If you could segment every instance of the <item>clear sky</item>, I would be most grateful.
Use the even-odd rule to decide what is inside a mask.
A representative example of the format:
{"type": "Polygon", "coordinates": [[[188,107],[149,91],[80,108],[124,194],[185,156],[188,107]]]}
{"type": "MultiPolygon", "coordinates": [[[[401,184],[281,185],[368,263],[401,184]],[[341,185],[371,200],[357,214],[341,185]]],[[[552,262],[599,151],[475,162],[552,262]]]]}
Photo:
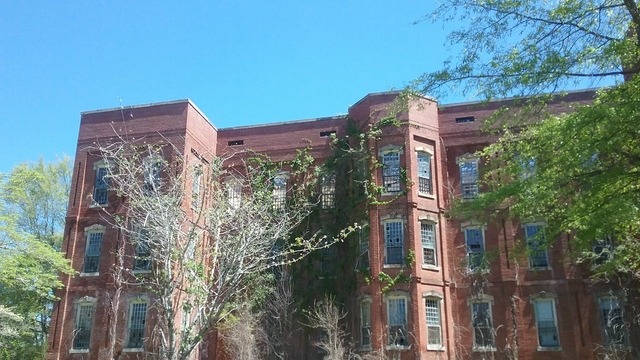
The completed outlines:
{"type": "MultiPolygon", "coordinates": [[[[173,1],[0,1],[0,133],[3,139],[0,154],[0,172],[7,172],[18,163],[43,158],[51,160],[62,154],[74,155],[81,111],[85,111],[190,98],[218,128],[336,115],[346,112],[349,106],[369,93],[402,88],[425,71],[436,70],[449,55],[444,44],[447,31],[440,23],[414,23],[434,8],[435,1],[414,0],[394,1],[371,0],[323,1],[246,1],[214,0],[198,2],[173,1]]],[[[453,97],[449,101],[463,100],[453,97]]]]}

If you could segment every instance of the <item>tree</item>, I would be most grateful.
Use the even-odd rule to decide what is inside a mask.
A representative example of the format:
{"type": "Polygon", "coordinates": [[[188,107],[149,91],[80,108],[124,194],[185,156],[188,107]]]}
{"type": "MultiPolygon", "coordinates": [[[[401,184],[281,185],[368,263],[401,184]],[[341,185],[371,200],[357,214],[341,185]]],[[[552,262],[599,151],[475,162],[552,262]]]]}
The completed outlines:
{"type": "Polygon", "coordinates": [[[69,188],[70,171],[69,160],[65,158],[54,163],[46,164],[42,159],[38,163],[18,165],[11,173],[4,176],[0,184],[0,305],[3,313],[0,326],[7,335],[6,341],[0,342],[0,358],[25,359],[32,359],[44,356],[44,351],[54,297],[53,290],[62,286],[58,278],[59,272],[70,274],[72,270],[60,249],[69,188]]]}
{"type": "MultiPolygon", "coordinates": [[[[450,34],[449,40],[464,47],[442,70],[425,74],[415,83],[418,90],[440,95],[454,87],[461,86],[465,94],[472,93],[486,100],[502,97],[515,96],[512,102],[488,120],[487,130],[497,131],[501,139],[479,153],[487,161],[483,178],[485,189],[476,200],[454,203],[452,214],[462,219],[489,222],[497,216],[510,216],[521,220],[534,219],[545,222],[544,237],[547,246],[560,235],[567,236],[575,260],[590,260],[593,275],[615,281],[628,299],[637,298],[640,275],[640,176],[639,115],[640,93],[640,7],[636,0],[565,0],[551,1],[471,0],[446,0],[433,14],[446,21],[458,19],[466,25],[450,34]],[[578,85],[597,84],[603,81],[614,82],[613,86],[601,89],[592,103],[577,107],[565,114],[551,114],[545,107],[549,101],[561,100],[563,94],[559,92],[578,85]]],[[[629,301],[629,320],[638,324],[638,312],[629,301]]]]}
{"type": "MultiPolygon", "coordinates": [[[[239,309],[245,296],[255,289],[256,277],[265,276],[267,270],[297,261],[313,250],[329,246],[334,240],[314,235],[307,238],[288,239],[292,230],[299,226],[313,205],[308,199],[309,186],[303,181],[288,189],[275,182],[280,167],[263,161],[253,162],[249,159],[235,159],[243,166],[230,168],[222,157],[188,164],[171,144],[150,145],[143,142],[126,141],[99,147],[107,163],[111,163],[107,180],[123,201],[117,214],[107,214],[113,218],[112,225],[124,233],[129,240],[121,245],[129,251],[117,251],[121,256],[113,275],[114,282],[148,297],[154,330],[146,345],[160,359],[187,359],[209,334],[239,309]],[[290,197],[280,197],[280,189],[290,197]]],[[[311,170],[295,167],[305,161],[292,161],[292,178],[304,179],[311,170]]]]}
{"type": "Polygon", "coordinates": [[[631,76],[640,70],[640,11],[636,0],[569,0],[547,1],[525,0],[445,0],[429,17],[437,21],[456,21],[465,25],[451,32],[447,40],[463,49],[446,62],[441,70],[424,74],[415,83],[417,90],[434,95],[442,95],[459,86],[463,93],[490,99],[498,97],[517,96],[527,97],[566,89],[586,80],[590,85],[606,78],[620,79],[623,75],[631,76]]]}
{"type": "Polygon", "coordinates": [[[497,96],[520,95],[529,97],[515,99],[512,107],[498,112],[496,118],[502,115],[503,127],[497,127],[502,137],[498,142],[486,148],[481,154],[491,163],[483,178],[489,191],[482,194],[476,201],[460,203],[453,210],[463,217],[489,218],[507,208],[515,217],[545,219],[547,239],[552,239],[559,234],[568,233],[572,238],[572,247],[578,255],[603,256],[592,252],[604,248],[593,243],[613,236],[617,244],[615,257],[602,270],[615,270],[640,278],[637,243],[640,184],[637,177],[640,161],[640,150],[637,142],[638,106],[640,99],[638,72],[640,68],[640,8],[635,0],[564,0],[551,2],[496,0],[448,0],[434,13],[438,15],[460,16],[469,26],[451,33],[450,40],[465,45],[456,63],[448,62],[442,70],[424,75],[419,82],[423,90],[437,91],[456,84],[475,90],[487,99],[497,96]],[[568,114],[535,113],[537,121],[520,121],[518,108],[529,109],[532,103],[539,104],[557,98],[562,94],[543,96],[542,92],[562,89],[583,78],[596,79],[625,76],[626,81],[599,91],[595,101],[568,114]]]}

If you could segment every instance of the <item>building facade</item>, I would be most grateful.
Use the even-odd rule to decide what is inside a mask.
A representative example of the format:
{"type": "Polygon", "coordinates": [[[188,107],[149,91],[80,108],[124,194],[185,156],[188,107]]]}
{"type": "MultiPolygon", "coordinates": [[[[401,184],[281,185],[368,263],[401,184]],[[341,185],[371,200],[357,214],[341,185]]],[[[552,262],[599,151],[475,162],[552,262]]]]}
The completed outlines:
{"type": "MultiPolygon", "coordinates": [[[[108,310],[111,301],[109,269],[116,263],[112,250],[118,242],[128,240],[104,220],[104,210],[117,215],[119,199],[103,180],[105,165],[96,146],[127,137],[170,142],[182,157],[236,156],[247,151],[267,155],[275,161],[291,160],[298,149],[307,149],[318,165],[332,156],[334,138],[346,138],[353,126],[364,133],[394,114],[400,121],[400,125],[383,127],[365,143],[377,166],[370,166],[372,179],[382,189],[374,206],[367,206],[354,272],[356,284],[343,305],[349,311],[345,323],[357,349],[363,353],[378,351],[398,359],[598,359],[609,349],[629,349],[633,341],[622,318],[624,299],[615,296],[615,289],[592,283],[583,268],[570,262],[568,237],[557,238],[549,249],[520,253],[516,250],[524,245],[533,246],[543,221],[520,222],[505,215],[488,224],[458,221],[445,216],[454,198],[473,198],[483,190],[479,180],[485,161],[474,154],[496,139],[481,130],[484,120],[509,101],[440,105],[428,98],[412,98],[407,108],[393,114],[399,92],[369,94],[348,109],[348,115],[252,126],[217,129],[191,101],[187,100],[82,113],[63,247],[78,275],[63,277],[65,288],[58,293],[60,300],[55,304],[49,339],[48,359],[97,359],[106,357],[108,346],[117,335],[108,331],[111,321],[122,323],[115,349],[121,359],[144,359],[145,338],[153,331],[146,295],[133,287],[123,292],[124,305],[115,320],[108,310]]],[[[550,112],[562,113],[577,104],[592,101],[593,91],[571,93],[550,103],[550,112]]],[[[322,184],[321,208],[331,208],[341,201],[337,179],[322,184]]],[[[201,351],[199,357],[213,359],[221,355],[215,344],[209,344],[209,351],[201,351]]],[[[322,358],[317,351],[300,352],[300,358],[322,358]]],[[[312,338],[300,345],[313,349],[312,338]]]]}

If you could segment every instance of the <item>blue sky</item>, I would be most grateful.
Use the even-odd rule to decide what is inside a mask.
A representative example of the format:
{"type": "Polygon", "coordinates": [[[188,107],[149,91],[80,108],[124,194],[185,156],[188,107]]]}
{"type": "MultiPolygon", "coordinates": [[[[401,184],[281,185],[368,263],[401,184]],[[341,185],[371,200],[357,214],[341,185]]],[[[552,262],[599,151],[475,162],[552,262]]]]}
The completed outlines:
{"type": "MultiPolygon", "coordinates": [[[[62,154],[74,155],[81,111],[191,98],[218,128],[334,115],[346,112],[348,107],[368,93],[402,88],[425,71],[436,70],[451,52],[444,45],[446,32],[441,23],[412,24],[433,9],[435,1],[391,1],[369,0],[329,1],[218,1],[201,2],[159,1],[0,1],[0,129],[4,145],[0,155],[0,172],[7,172],[18,163],[43,158],[51,160],[62,154]]],[[[447,101],[463,100],[453,97],[447,101]]]]}

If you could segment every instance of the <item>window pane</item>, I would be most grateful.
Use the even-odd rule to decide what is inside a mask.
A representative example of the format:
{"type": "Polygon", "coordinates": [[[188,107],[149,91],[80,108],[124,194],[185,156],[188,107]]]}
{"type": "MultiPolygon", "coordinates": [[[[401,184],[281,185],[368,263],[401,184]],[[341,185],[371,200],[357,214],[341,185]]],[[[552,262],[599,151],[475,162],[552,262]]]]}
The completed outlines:
{"type": "Polygon", "coordinates": [[[322,179],[321,186],[321,205],[323,209],[330,209],[335,207],[335,191],[336,181],[335,174],[325,174],[322,179]]]}
{"type": "Polygon", "coordinates": [[[465,161],[459,164],[461,179],[461,185],[462,195],[463,199],[469,199],[476,198],[478,194],[478,165],[477,160],[472,160],[468,161],[465,161]]]}
{"type": "Polygon", "coordinates": [[[441,324],[440,303],[440,299],[425,299],[426,316],[427,328],[427,335],[428,339],[427,344],[433,346],[439,347],[442,343],[441,334],[441,324]]]}
{"type": "Polygon", "coordinates": [[[132,303],[130,309],[129,334],[127,344],[127,348],[143,348],[144,333],[144,329],[146,320],[146,315],[147,303],[132,303]]]}
{"type": "Polygon", "coordinates": [[[623,345],[627,344],[626,335],[626,329],[621,305],[618,300],[612,297],[607,297],[599,299],[601,319],[603,327],[604,339],[606,345],[614,344],[623,345]]]}
{"type": "Polygon", "coordinates": [[[421,222],[421,236],[423,251],[423,263],[429,265],[437,266],[436,251],[435,225],[431,223],[427,223],[421,222]]]}
{"type": "Polygon", "coordinates": [[[559,346],[559,340],[555,321],[554,308],[554,303],[551,301],[535,301],[535,314],[536,318],[539,341],[540,346],[545,347],[555,347],[559,346]]]}
{"type": "Polygon", "coordinates": [[[404,346],[408,344],[407,340],[406,323],[407,325],[406,312],[406,298],[393,298],[388,300],[388,311],[389,345],[404,346]]]}
{"type": "Polygon", "coordinates": [[[386,222],[385,224],[386,264],[403,264],[403,223],[400,221],[395,221],[393,222],[386,222]]]}
{"type": "Polygon", "coordinates": [[[396,192],[400,191],[400,154],[397,152],[393,152],[389,153],[385,153],[382,158],[383,162],[383,186],[385,192],[396,192]]]}
{"type": "Polygon", "coordinates": [[[418,187],[420,193],[432,194],[431,173],[431,155],[425,152],[418,152],[418,187]]]}
{"type": "Polygon", "coordinates": [[[95,310],[95,306],[92,304],[78,304],[77,308],[76,325],[75,323],[73,346],[74,349],[89,349],[92,327],[93,321],[93,317],[95,310]]]}
{"type": "Polygon", "coordinates": [[[278,210],[282,210],[285,208],[286,202],[287,181],[286,177],[282,176],[276,176],[274,179],[274,187],[273,192],[274,208],[278,210]]]}
{"type": "Polygon", "coordinates": [[[361,346],[371,346],[371,302],[367,301],[363,301],[361,304],[361,346]]]}
{"type": "Polygon", "coordinates": [[[467,248],[468,256],[468,263],[469,269],[473,270],[478,268],[484,265],[484,244],[483,233],[482,229],[478,228],[466,228],[465,231],[465,239],[467,248]]]}
{"type": "Polygon", "coordinates": [[[85,255],[83,272],[87,273],[91,273],[98,272],[99,266],[99,262],[101,250],[103,239],[103,232],[90,232],[87,237],[87,243],[85,255]]]}
{"type": "Polygon", "coordinates": [[[106,167],[100,167],[96,169],[95,177],[94,190],[93,197],[95,202],[100,205],[104,205],[108,203],[108,190],[109,186],[107,178],[108,172],[106,167]]]}
{"type": "Polygon", "coordinates": [[[526,241],[529,253],[529,261],[531,267],[548,267],[548,259],[545,241],[542,230],[544,226],[537,224],[525,224],[525,233],[526,241]]]}
{"type": "Polygon", "coordinates": [[[476,347],[494,347],[493,338],[493,333],[489,303],[472,303],[472,322],[474,330],[474,343],[476,347]]]}

